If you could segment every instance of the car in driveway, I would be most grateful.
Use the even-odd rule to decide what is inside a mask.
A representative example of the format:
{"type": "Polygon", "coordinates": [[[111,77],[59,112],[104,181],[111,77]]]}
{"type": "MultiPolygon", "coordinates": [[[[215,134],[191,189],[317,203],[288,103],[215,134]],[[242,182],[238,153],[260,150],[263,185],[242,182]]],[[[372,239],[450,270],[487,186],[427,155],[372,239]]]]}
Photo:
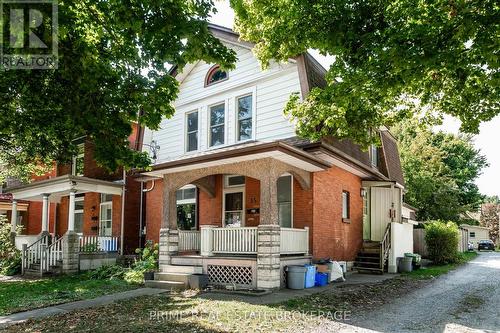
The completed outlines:
{"type": "Polygon", "coordinates": [[[482,240],[478,242],[478,249],[479,251],[484,250],[489,250],[493,251],[495,250],[495,246],[493,242],[494,241],[488,240],[482,240]]]}

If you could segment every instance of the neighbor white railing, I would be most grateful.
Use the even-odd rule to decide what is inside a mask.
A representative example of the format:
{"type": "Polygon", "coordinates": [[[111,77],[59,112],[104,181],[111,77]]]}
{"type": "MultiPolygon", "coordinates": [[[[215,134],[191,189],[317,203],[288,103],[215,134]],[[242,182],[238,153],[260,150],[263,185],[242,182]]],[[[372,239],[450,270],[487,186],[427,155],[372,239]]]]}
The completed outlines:
{"type": "Polygon", "coordinates": [[[307,254],[309,250],[309,228],[305,227],[304,229],[288,228],[281,228],[280,239],[280,254],[307,254]]]}
{"type": "Polygon", "coordinates": [[[198,251],[200,250],[201,238],[200,231],[194,230],[180,230],[178,231],[179,235],[179,241],[178,245],[179,251],[198,251]]]}
{"type": "Polygon", "coordinates": [[[79,243],[79,248],[80,252],[85,252],[89,253],[94,252],[118,252],[118,237],[112,236],[80,236],[79,243]]]}
{"type": "Polygon", "coordinates": [[[213,236],[213,253],[240,254],[257,254],[257,227],[235,227],[233,228],[212,228],[213,236]]]}
{"type": "Polygon", "coordinates": [[[25,270],[31,267],[31,265],[36,263],[40,263],[42,257],[42,253],[44,252],[46,248],[49,244],[52,236],[46,235],[41,237],[30,245],[26,244],[22,244],[22,259],[21,266],[22,274],[24,274],[25,270]]]}
{"type": "Polygon", "coordinates": [[[51,266],[57,266],[61,262],[63,258],[62,243],[63,238],[61,237],[51,243],[48,247],[44,246],[42,248],[42,252],[40,264],[40,272],[42,273],[50,270],[51,266]]]}

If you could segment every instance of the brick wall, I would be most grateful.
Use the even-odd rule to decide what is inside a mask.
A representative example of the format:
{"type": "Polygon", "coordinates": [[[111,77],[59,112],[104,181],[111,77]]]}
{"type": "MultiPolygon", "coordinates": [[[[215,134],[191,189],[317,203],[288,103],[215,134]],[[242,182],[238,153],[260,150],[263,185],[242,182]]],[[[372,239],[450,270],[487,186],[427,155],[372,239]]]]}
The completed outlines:
{"type": "Polygon", "coordinates": [[[139,217],[140,211],[140,196],[141,194],[140,183],[128,176],[126,180],[126,185],[124,217],[124,253],[134,253],[135,249],[139,247],[139,228],[140,221],[139,217]]]}
{"type": "MultiPolygon", "coordinates": [[[[146,230],[146,240],[153,240],[156,244],[159,240],[159,234],[163,217],[163,180],[156,180],[154,188],[152,191],[146,193],[144,202],[146,230]]],[[[153,185],[151,181],[145,183],[145,188],[149,188],[153,185]]]]}
{"type": "Polygon", "coordinates": [[[353,260],[362,244],[362,199],[360,195],[361,185],[361,179],[355,175],[337,167],[333,167],[328,170],[319,172],[313,174],[313,196],[314,200],[313,205],[313,254],[314,258],[321,258],[330,257],[337,260],[353,260]],[[342,191],[350,191],[350,223],[346,223],[342,221],[342,191]]]}
{"type": "MultiPolygon", "coordinates": [[[[250,177],[246,177],[245,184],[245,208],[246,210],[254,208],[260,208],[260,181],[256,179],[250,177]]],[[[260,221],[260,214],[248,214],[248,212],[245,216],[246,221],[245,222],[245,226],[250,227],[258,226],[260,221]]]]}
{"type": "Polygon", "coordinates": [[[294,177],[293,186],[293,228],[300,228],[309,227],[309,248],[311,252],[313,249],[313,244],[314,240],[313,235],[313,227],[314,229],[313,220],[313,183],[310,190],[303,190],[298,181],[294,177]]]}
{"type": "Polygon", "coordinates": [[[208,194],[201,190],[199,190],[198,221],[199,225],[215,225],[220,227],[222,223],[222,183],[223,179],[222,175],[215,175],[215,194],[214,198],[210,198],[208,194]]]}

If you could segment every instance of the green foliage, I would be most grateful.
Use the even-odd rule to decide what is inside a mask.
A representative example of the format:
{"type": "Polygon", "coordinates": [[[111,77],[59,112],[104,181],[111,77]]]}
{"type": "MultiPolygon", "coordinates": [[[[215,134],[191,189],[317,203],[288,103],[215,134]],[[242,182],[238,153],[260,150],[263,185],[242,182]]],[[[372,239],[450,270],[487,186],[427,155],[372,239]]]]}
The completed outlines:
{"type": "Polygon", "coordinates": [[[159,248],[159,244],[155,244],[151,241],[147,241],[143,249],[138,248],[135,252],[139,255],[138,259],[134,264],[133,268],[138,271],[146,272],[147,271],[153,271],[158,268],[159,248]]]}
{"type": "Polygon", "coordinates": [[[123,279],[127,270],[127,268],[117,264],[112,265],[108,265],[102,266],[96,269],[88,271],[86,274],[89,279],[104,280],[123,279]]]}
{"type": "MultiPolygon", "coordinates": [[[[11,227],[7,220],[4,216],[0,215],[0,274],[5,275],[14,275],[20,273],[21,269],[21,252],[17,249],[12,241],[11,231],[11,227]]],[[[20,226],[17,230],[18,234],[21,230],[20,226]]]]}
{"type": "Polygon", "coordinates": [[[490,203],[486,203],[482,205],[481,212],[480,221],[480,225],[489,229],[489,237],[496,245],[500,236],[500,204],[490,203]]]}
{"type": "Polygon", "coordinates": [[[403,123],[399,123],[391,129],[398,141],[406,188],[405,201],[418,209],[417,216],[419,220],[437,219],[459,221],[464,212],[477,210],[483,200],[475,181],[479,176],[484,168],[488,165],[485,157],[473,145],[471,137],[466,135],[455,135],[442,132],[434,132],[427,126],[415,119],[403,123]]]}
{"type": "Polygon", "coordinates": [[[458,250],[458,245],[459,239],[458,228],[456,224],[452,222],[434,221],[425,225],[425,240],[429,256],[433,263],[438,265],[456,263],[459,261],[458,250]]]}
{"type": "Polygon", "coordinates": [[[76,1],[60,0],[58,4],[58,69],[46,70],[5,70],[0,63],[0,149],[8,161],[17,159],[34,164],[45,161],[68,162],[77,151],[77,145],[73,140],[78,137],[87,137],[94,145],[94,157],[98,164],[114,171],[120,166],[128,168],[149,166],[150,161],[146,153],[131,150],[128,138],[132,131],[132,122],[137,122],[152,129],[157,129],[162,119],[171,117],[174,113],[172,102],[178,94],[178,81],[167,72],[171,64],[176,64],[179,71],[187,63],[203,60],[209,63],[217,63],[226,69],[231,68],[236,60],[235,52],[227,48],[209,32],[206,21],[214,11],[213,0],[145,0],[116,1],[82,0],[76,1]]]}
{"type": "Polygon", "coordinates": [[[455,116],[462,121],[462,131],[478,133],[480,122],[490,120],[500,112],[500,96],[498,51],[500,47],[499,30],[500,14],[498,1],[489,0],[456,1],[440,0],[418,1],[407,0],[387,1],[352,1],[330,0],[308,1],[284,0],[280,1],[264,0],[260,1],[233,0],[229,1],[236,12],[236,28],[242,39],[256,43],[255,52],[265,68],[271,60],[286,61],[310,49],[318,49],[322,54],[332,56],[335,60],[328,70],[326,88],[316,88],[302,101],[295,94],[287,105],[286,111],[297,123],[300,136],[317,139],[326,135],[352,139],[364,145],[374,140],[371,130],[393,123],[423,109],[433,112],[455,116]]]}

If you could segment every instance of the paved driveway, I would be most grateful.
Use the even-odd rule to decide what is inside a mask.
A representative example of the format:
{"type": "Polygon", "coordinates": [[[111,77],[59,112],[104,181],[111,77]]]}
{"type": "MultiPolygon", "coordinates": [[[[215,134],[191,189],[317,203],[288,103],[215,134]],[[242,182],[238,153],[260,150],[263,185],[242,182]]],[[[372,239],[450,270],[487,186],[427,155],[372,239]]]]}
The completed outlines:
{"type": "Polygon", "coordinates": [[[446,275],[439,278],[429,285],[366,314],[360,318],[352,318],[355,326],[382,332],[500,332],[500,252],[483,252],[475,260],[446,275]]]}

